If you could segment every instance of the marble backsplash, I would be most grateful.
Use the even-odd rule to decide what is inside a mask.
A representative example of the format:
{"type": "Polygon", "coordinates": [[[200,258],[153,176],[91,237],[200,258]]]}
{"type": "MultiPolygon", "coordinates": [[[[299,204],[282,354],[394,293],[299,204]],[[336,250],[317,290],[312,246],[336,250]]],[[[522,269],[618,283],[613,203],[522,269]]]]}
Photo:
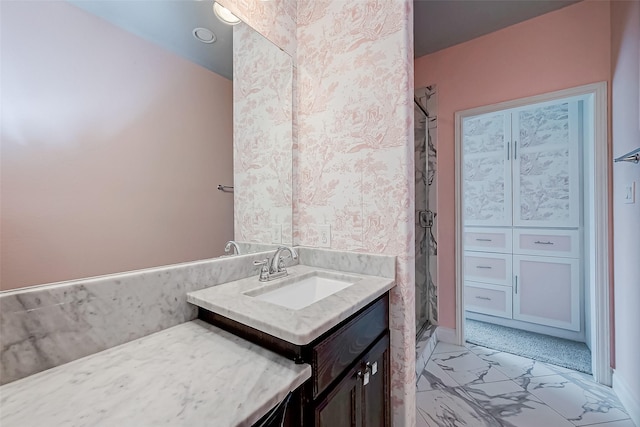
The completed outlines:
{"type": "Polygon", "coordinates": [[[321,268],[331,269],[359,274],[378,276],[382,277],[396,279],[396,257],[394,256],[354,252],[348,252],[335,250],[296,246],[299,257],[299,263],[305,265],[321,268]]]}
{"type": "MultiPolygon", "coordinates": [[[[0,292],[0,385],[5,384],[88,355],[137,339],[196,318],[198,309],[186,301],[186,293],[259,274],[259,267],[253,265],[253,260],[261,260],[273,254],[269,251],[236,256],[232,256],[98,277],[0,292]]],[[[301,264],[356,273],[395,278],[395,257],[303,247],[298,247],[299,261],[287,260],[287,265],[301,264]]]]}
{"type": "Polygon", "coordinates": [[[0,293],[0,385],[5,384],[30,375],[194,319],[197,314],[197,309],[186,301],[187,292],[193,291],[258,274],[259,267],[253,266],[253,260],[265,259],[265,252],[245,255],[226,257],[117,274],[8,291],[0,293]]]}

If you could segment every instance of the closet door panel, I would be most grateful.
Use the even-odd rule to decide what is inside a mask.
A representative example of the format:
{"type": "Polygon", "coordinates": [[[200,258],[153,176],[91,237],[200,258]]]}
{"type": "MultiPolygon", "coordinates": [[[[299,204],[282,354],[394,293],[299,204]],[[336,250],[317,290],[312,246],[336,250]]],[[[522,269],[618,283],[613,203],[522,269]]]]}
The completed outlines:
{"type": "Polygon", "coordinates": [[[570,227],[579,227],[580,180],[579,175],[578,123],[577,103],[573,102],[554,103],[520,109],[513,114],[514,142],[513,171],[513,226],[570,227]]]}
{"type": "Polygon", "coordinates": [[[579,259],[532,256],[517,256],[513,255],[513,264],[514,284],[513,291],[513,318],[519,320],[576,331],[580,330],[580,288],[579,259]]]}
{"type": "Polygon", "coordinates": [[[510,153],[511,115],[501,112],[465,118],[462,127],[463,161],[464,221],[466,225],[510,226],[512,222],[511,205],[511,176],[510,153]]]}

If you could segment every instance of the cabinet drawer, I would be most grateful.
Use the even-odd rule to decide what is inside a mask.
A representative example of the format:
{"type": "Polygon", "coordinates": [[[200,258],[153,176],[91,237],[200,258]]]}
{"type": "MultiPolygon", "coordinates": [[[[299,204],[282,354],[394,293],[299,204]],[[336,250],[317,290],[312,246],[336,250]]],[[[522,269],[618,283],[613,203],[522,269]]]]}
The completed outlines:
{"type": "Polygon", "coordinates": [[[541,255],[580,258],[580,235],[578,230],[549,230],[539,229],[535,230],[529,229],[516,229],[514,232],[514,253],[520,254],[541,255]]]}
{"type": "Polygon", "coordinates": [[[467,250],[506,253],[511,253],[512,249],[512,234],[510,229],[482,228],[465,228],[464,235],[464,249],[467,250]]]}
{"type": "Polygon", "coordinates": [[[364,351],[388,328],[389,317],[388,304],[388,294],[383,298],[372,304],[369,308],[328,337],[323,339],[321,343],[312,348],[312,367],[315,374],[313,378],[313,397],[315,398],[355,361],[359,358],[364,351]]]}
{"type": "Polygon", "coordinates": [[[512,269],[511,254],[504,254],[480,252],[466,251],[464,255],[464,280],[495,284],[507,286],[511,286],[512,274],[512,269]]]}
{"type": "Polygon", "coordinates": [[[496,316],[508,318],[512,318],[512,288],[503,286],[470,282],[465,282],[464,294],[465,306],[465,310],[496,316]]]}

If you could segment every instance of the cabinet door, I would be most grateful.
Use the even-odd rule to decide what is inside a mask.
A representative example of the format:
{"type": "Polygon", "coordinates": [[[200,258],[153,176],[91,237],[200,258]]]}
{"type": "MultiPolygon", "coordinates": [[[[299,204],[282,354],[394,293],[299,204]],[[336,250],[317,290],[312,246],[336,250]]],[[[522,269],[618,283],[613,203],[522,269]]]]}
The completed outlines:
{"type": "Polygon", "coordinates": [[[361,378],[363,373],[360,365],[357,365],[347,373],[346,377],[342,380],[323,398],[317,401],[314,408],[314,425],[317,427],[358,427],[362,425],[361,413],[362,387],[362,383],[361,378]]]}
{"type": "Polygon", "coordinates": [[[317,401],[314,412],[315,426],[322,427],[362,426],[367,427],[387,427],[391,425],[390,386],[390,374],[389,335],[387,331],[367,353],[363,355],[355,365],[340,382],[329,391],[325,397],[317,401]]]}
{"type": "Polygon", "coordinates": [[[508,226],[512,225],[510,147],[511,121],[510,114],[502,112],[488,114],[464,118],[462,125],[463,168],[463,218],[465,225],[471,226],[475,225],[508,226]]]}
{"type": "Polygon", "coordinates": [[[363,357],[364,371],[368,378],[363,378],[363,399],[362,412],[363,426],[368,427],[383,427],[390,426],[390,374],[389,337],[388,333],[363,357]]]}
{"type": "Polygon", "coordinates": [[[579,216],[580,196],[578,107],[576,102],[567,102],[538,104],[514,111],[512,116],[513,130],[513,226],[579,227],[579,216]]]}
{"type": "Polygon", "coordinates": [[[580,285],[579,260],[568,258],[560,258],[533,256],[513,256],[514,277],[513,296],[513,319],[576,331],[580,331],[580,285]]]}

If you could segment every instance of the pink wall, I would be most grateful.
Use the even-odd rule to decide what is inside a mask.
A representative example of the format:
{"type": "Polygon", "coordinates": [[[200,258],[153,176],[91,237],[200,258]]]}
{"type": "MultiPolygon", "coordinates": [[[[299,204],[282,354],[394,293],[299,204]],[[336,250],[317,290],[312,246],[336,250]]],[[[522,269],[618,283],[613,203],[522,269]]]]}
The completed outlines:
{"type": "Polygon", "coordinates": [[[233,199],[215,190],[217,183],[232,182],[232,82],[114,27],[64,2],[2,2],[2,264],[1,289],[6,289],[213,257],[221,254],[225,241],[233,237],[233,199]]]}
{"type": "Polygon", "coordinates": [[[454,178],[454,115],[457,111],[610,79],[610,35],[609,2],[587,0],[415,60],[415,87],[437,84],[439,93],[438,104],[438,215],[439,220],[438,233],[438,308],[440,325],[455,329],[454,178]]]}
{"type": "MultiPolygon", "coordinates": [[[[613,227],[614,257],[613,270],[614,274],[615,340],[616,366],[614,380],[614,387],[623,400],[636,424],[640,426],[640,366],[637,361],[640,350],[640,311],[638,307],[640,300],[640,210],[640,164],[624,163],[616,163],[613,167],[613,227]],[[624,204],[624,185],[635,182],[635,204],[624,204]]],[[[611,21],[612,119],[611,123],[612,133],[613,156],[617,157],[640,147],[640,1],[611,1],[611,21]]]]}

